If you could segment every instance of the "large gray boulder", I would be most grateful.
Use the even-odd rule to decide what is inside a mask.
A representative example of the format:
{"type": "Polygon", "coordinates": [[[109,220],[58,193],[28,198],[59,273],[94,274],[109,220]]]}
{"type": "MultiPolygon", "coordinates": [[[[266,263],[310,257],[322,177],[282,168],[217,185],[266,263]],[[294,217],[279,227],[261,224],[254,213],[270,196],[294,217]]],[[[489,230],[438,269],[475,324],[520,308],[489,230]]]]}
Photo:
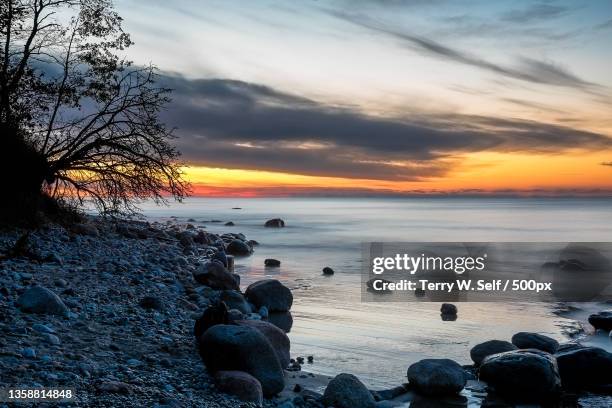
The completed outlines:
{"type": "Polygon", "coordinates": [[[241,371],[219,371],[214,376],[216,387],[222,392],[232,395],[245,402],[252,402],[258,405],[261,405],[263,401],[263,394],[261,385],[259,381],[248,373],[241,371]]]}
{"type": "Polygon", "coordinates": [[[220,371],[245,371],[254,377],[261,383],[263,395],[267,397],[272,396],[282,391],[284,387],[284,373],[273,347],[263,334],[255,328],[243,326],[221,324],[210,327],[198,340],[199,351],[208,371],[214,374],[220,371]]]}
{"type": "Polygon", "coordinates": [[[240,326],[246,326],[254,328],[261,332],[265,336],[272,346],[277,356],[282,368],[288,367],[290,363],[290,340],[283,330],[282,330],[273,324],[262,320],[239,320],[234,323],[240,326]]]}
{"type": "Polygon", "coordinates": [[[68,315],[69,311],[67,307],[59,297],[52,291],[46,288],[39,286],[33,286],[28,289],[18,298],[17,303],[18,306],[23,312],[64,316],[68,315]]]}
{"type": "Polygon", "coordinates": [[[554,339],[547,336],[536,333],[526,332],[519,332],[514,335],[511,340],[514,345],[521,349],[535,349],[547,352],[548,353],[553,354],[557,351],[559,347],[559,343],[554,339]]]}
{"type": "Polygon", "coordinates": [[[546,400],[556,395],[560,390],[561,382],[556,361],[553,355],[534,349],[512,351],[491,355],[482,362],[479,372],[479,377],[495,390],[498,394],[508,399],[515,401],[536,402],[546,400]]]}
{"type": "Polygon", "coordinates": [[[266,279],[254,283],[247,287],[245,294],[246,298],[258,308],[265,306],[271,312],[285,312],[290,310],[293,302],[293,296],[290,290],[276,279],[266,279]]]}
{"type": "Polygon", "coordinates": [[[350,374],[343,373],[338,375],[330,381],[325,390],[322,400],[323,404],[327,407],[332,406],[336,408],[374,408],[376,404],[372,395],[363,383],[356,377],[350,374]]]}
{"type": "Polygon", "coordinates": [[[509,342],[500,340],[490,340],[479,344],[473,347],[470,351],[470,356],[472,360],[476,365],[480,365],[485,358],[491,355],[509,351],[516,350],[517,346],[509,342]]]}
{"type": "Polygon", "coordinates": [[[464,370],[459,364],[452,360],[448,359],[424,359],[411,365],[408,369],[407,375],[409,382],[419,394],[433,396],[450,395],[459,393],[464,388],[467,381],[464,370]]]}
{"type": "Polygon", "coordinates": [[[193,274],[196,281],[217,290],[239,290],[239,285],[234,277],[221,263],[213,261],[214,262],[206,262],[199,266],[193,274]]]}
{"type": "Polygon", "coordinates": [[[594,347],[577,347],[573,348],[569,348],[556,354],[557,363],[558,365],[563,387],[573,389],[588,388],[612,384],[612,354],[600,348],[594,347]]]}

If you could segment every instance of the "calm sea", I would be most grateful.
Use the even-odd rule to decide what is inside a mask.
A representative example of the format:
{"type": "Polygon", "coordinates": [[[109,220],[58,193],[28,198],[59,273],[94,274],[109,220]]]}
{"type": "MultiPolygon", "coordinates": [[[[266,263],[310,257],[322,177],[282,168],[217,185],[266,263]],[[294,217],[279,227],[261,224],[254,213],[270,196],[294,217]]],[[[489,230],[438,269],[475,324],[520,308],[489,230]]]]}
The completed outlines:
{"type": "Polygon", "coordinates": [[[290,334],[293,356],[314,355],[314,363],[305,367],[308,371],[330,375],[345,372],[353,373],[372,387],[394,386],[405,380],[406,370],[411,363],[426,357],[445,357],[469,364],[469,349],[477,343],[491,339],[509,339],[518,331],[537,331],[565,341],[564,328],[573,322],[552,313],[553,305],[534,303],[459,303],[459,320],[448,322],[441,321],[438,303],[361,303],[360,296],[361,243],[372,241],[592,241],[612,241],[612,199],[461,198],[362,198],[322,199],[294,198],[214,199],[192,198],[183,203],[168,207],[142,206],[146,217],[163,220],[175,215],[182,222],[192,218],[212,232],[241,232],[260,243],[252,257],[237,259],[236,270],[242,277],[243,286],[266,277],[278,278],[293,289],[295,300],[293,310],[294,324],[290,334]],[[263,228],[265,220],[277,217],[283,218],[288,226],[282,229],[263,228]],[[281,259],[282,267],[272,269],[263,267],[265,257],[281,259]],[[322,276],[321,271],[327,265],[337,271],[333,277],[322,276]],[[236,224],[232,227],[223,226],[228,220],[236,224]]]}

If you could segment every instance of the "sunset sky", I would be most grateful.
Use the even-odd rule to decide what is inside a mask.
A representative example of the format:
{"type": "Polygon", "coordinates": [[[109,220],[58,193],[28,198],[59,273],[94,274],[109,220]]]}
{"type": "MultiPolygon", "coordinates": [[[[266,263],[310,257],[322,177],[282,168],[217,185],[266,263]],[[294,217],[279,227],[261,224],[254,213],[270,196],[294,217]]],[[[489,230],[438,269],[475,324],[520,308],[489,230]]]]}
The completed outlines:
{"type": "Polygon", "coordinates": [[[435,193],[612,195],[612,1],[358,0],[276,1],[116,0],[116,5],[135,44],[128,55],[138,64],[153,63],[162,71],[161,83],[174,89],[172,102],[163,116],[168,124],[177,127],[178,143],[196,194],[253,196],[270,195],[354,195],[435,193]]]}

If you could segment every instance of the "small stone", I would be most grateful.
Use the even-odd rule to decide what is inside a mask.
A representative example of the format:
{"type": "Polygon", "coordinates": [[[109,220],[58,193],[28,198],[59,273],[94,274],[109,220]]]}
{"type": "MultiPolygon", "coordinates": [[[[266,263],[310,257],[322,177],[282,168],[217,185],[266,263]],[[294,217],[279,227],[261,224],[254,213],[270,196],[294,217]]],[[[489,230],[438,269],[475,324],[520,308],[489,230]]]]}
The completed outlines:
{"type": "Polygon", "coordinates": [[[60,339],[55,335],[49,333],[45,333],[44,332],[43,337],[47,343],[54,345],[60,345],[61,343],[60,339]]]}
{"type": "Polygon", "coordinates": [[[36,352],[34,348],[25,348],[21,350],[21,355],[26,358],[36,358],[36,352]]]}
{"type": "Polygon", "coordinates": [[[314,360],[314,357],[311,355],[307,357],[307,359],[308,363],[312,364],[314,360]]]}
{"type": "Polygon", "coordinates": [[[329,267],[324,267],[322,271],[323,274],[326,275],[333,275],[335,273],[333,269],[329,267]]]}
{"type": "Polygon", "coordinates": [[[452,304],[448,303],[443,303],[440,310],[442,315],[457,315],[458,311],[456,306],[452,304]]]}
{"type": "Polygon", "coordinates": [[[48,289],[40,286],[33,286],[28,289],[21,295],[17,301],[18,305],[23,312],[27,312],[43,314],[49,314],[65,316],[68,314],[68,309],[61,299],[55,293],[48,289]]]}
{"type": "Polygon", "coordinates": [[[160,311],[163,310],[163,304],[161,300],[157,297],[153,296],[145,296],[140,300],[139,304],[142,308],[156,310],[160,311]]]}
{"type": "Polygon", "coordinates": [[[32,329],[40,333],[51,333],[51,334],[55,333],[55,330],[54,330],[50,327],[46,325],[38,323],[36,323],[32,325],[32,329]]]}
{"type": "Polygon", "coordinates": [[[268,258],[264,260],[264,265],[267,267],[278,267],[281,265],[281,261],[272,258],[268,258]]]}

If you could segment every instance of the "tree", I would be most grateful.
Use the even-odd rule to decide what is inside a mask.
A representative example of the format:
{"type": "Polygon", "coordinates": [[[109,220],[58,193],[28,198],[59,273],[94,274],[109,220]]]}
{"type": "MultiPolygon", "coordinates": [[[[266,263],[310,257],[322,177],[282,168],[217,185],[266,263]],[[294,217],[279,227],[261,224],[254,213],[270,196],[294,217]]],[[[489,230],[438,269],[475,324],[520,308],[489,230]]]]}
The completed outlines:
{"type": "Polygon", "coordinates": [[[2,200],[5,207],[10,203],[18,210],[46,196],[64,202],[81,204],[89,198],[103,211],[133,211],[137,200],[151,198],[159,202],[169,195],[181,200],[187,193],[189,186],[184,180],[178,162],[179,154],[171,144],[173,133],[159,119],[159,112],[169,100],[169,90],[156,85],[156,71],[153,66],[135,67],[125,56],[126,50],[132,43],[128,34],[123,31],[121,18],[114,9],[111,0],[1,0],[0,12],[0,173],[6,198],[2,200]]]}

